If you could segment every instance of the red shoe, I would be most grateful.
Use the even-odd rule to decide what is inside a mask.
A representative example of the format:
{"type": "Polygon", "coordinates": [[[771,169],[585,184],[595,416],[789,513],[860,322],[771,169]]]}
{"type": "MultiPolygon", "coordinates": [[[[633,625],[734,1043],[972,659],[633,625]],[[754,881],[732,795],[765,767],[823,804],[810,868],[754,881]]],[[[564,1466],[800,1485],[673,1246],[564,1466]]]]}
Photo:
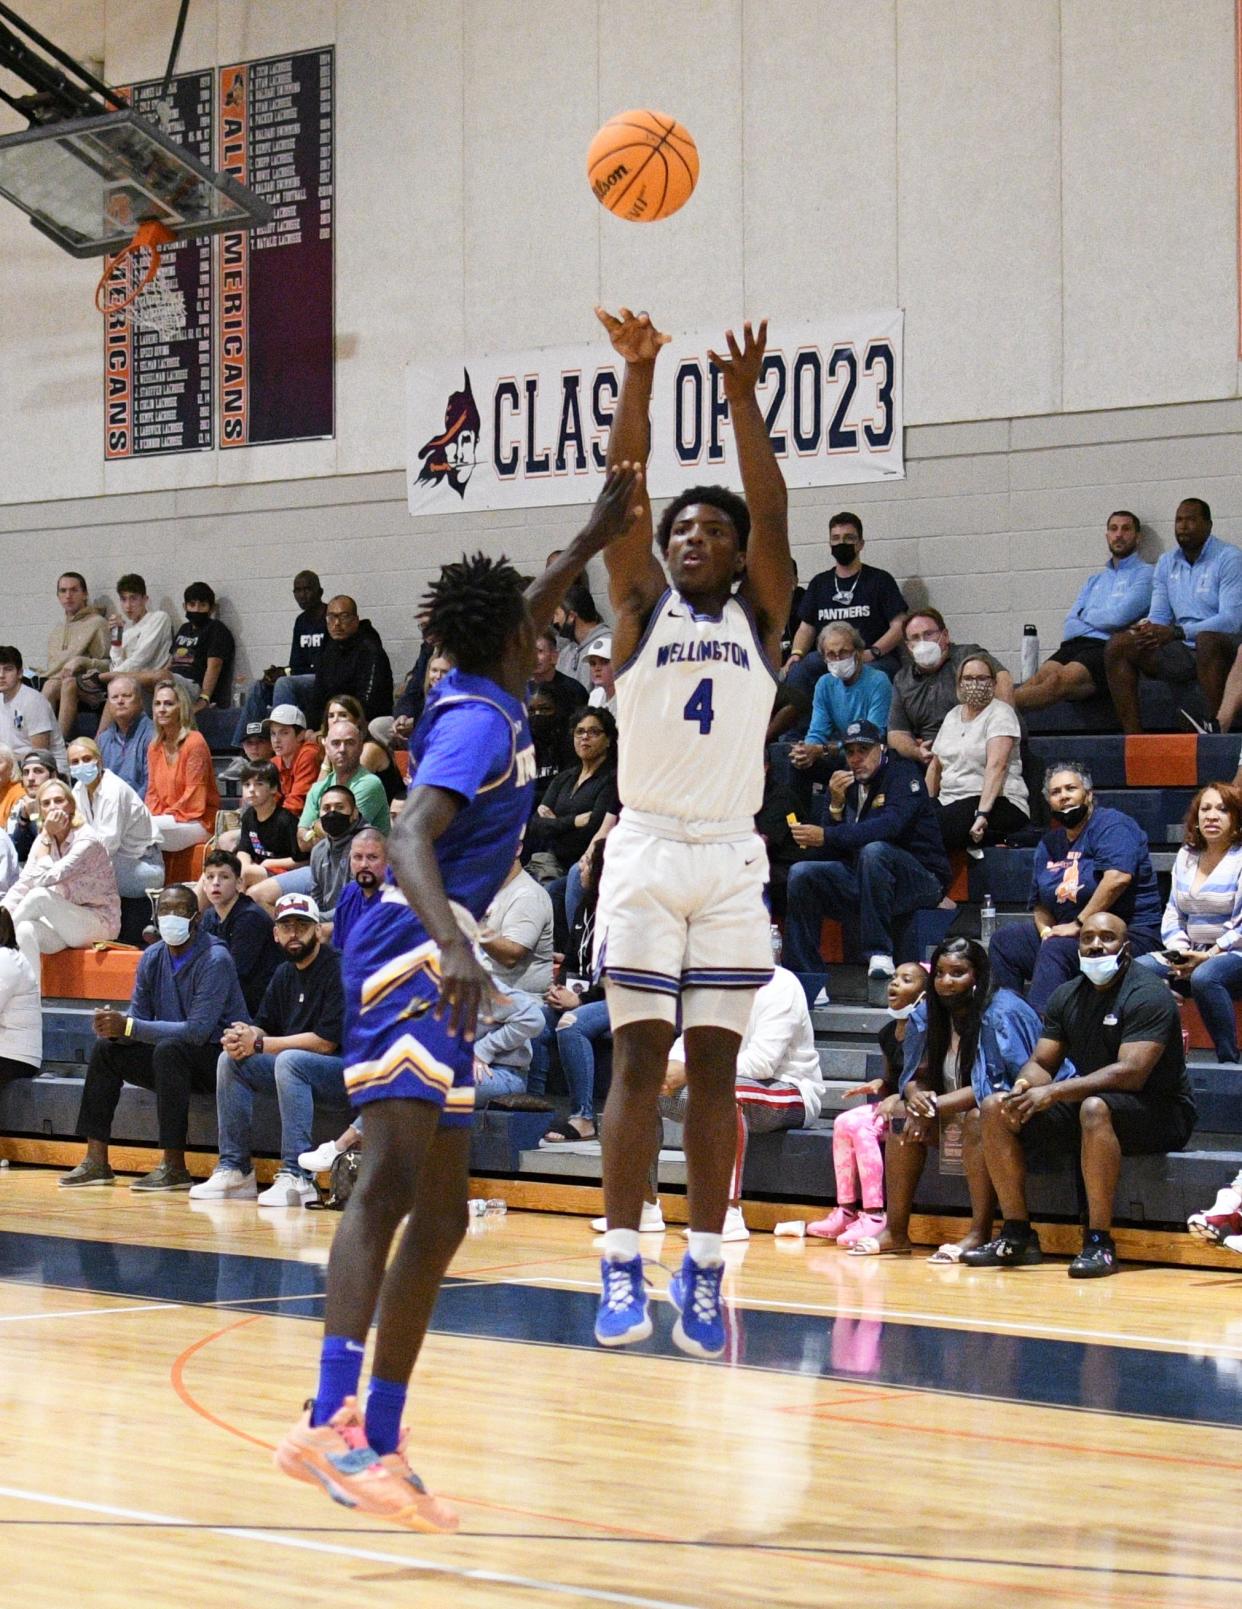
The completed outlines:
{"type": "Polygon", "coordinates": [[[1188,1228],[1191,1234],[1199,1239],[1215,1243],[1223,1243],[1228,1239],[1242,1235],[1242,1198],[1234,1187],[1221,1188],[1211,1209],[1193,1214],[1188,1218],[1188,1228]]]}
{"type": "Polygon", "coordinates": [[[295,1479],[320,1486],[336,1503],[419,1532],[450,1527],[428,1524],[427,1507],[442,1507],[426,1496],[416,1478],[393,1466],[394,1455],[382,1460],[366,1443],[364,1426],[355,1398],[350,1396],[326,1426],[311,1426],[311,1403],[275,1451],[275,1463],[280,1470],[295,1479]]]}

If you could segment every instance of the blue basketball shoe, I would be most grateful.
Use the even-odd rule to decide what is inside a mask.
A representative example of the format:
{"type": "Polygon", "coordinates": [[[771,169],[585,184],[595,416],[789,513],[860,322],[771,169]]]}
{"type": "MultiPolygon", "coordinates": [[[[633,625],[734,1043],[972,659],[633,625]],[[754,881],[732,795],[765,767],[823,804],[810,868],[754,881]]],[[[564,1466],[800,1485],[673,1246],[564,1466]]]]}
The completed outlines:
{"type": "Polygon", "coordinates": [[[607,1258],[601,1260],[602,1293],[595,1325],[595,1337],[598,1343],[606,1347],[620,1347],[647,1339],[652,1333],[642,1259],[639,1255],[626,1262],[613,1261],[607,1258]]]}
{"type": "Polygon", "coordinates": [[[706,1267],[696,1264],[687,1252],[680,1270],[669,1280],[668,1295],[679,1314],[672,1332],[673,1341],[683,1351],[693,1356],[710,1359],[720,1357],[725,1348],[726,1338],[721,1296],[721,1283],[724,1271],[723,1263],[706,1267]]]}

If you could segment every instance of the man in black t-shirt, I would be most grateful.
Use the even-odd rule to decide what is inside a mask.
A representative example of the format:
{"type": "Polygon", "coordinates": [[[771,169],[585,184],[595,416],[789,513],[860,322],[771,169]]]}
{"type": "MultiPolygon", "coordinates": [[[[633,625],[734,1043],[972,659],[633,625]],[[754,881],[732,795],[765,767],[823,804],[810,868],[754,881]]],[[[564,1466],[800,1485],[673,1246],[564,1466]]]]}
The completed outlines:
{"type": "Polygon", "coordinates": [[[277,901],[274,937],[286,957],[274,974],[251,1024],[236,1022],[224,1032],[217,1070],[217,1098],[220,1156],[212,1176],[189,1192],[196,1199],[256,1198],[257,1190],[250,1154],[253,1098],[256,1091],[276,1092],[281,1116],[281,1167],[273,1184],[256,1199],[260,1207],[300,1207],[319,1198],[312,1179],[298,1163],[298,1154],[311,1148],[315,1098],[346,1108],[341,1051],[345,1007],[339,952],[320,940],[318,907],[310,895],[290,893],[277,901]]]}
{"type": "Polygon", "coordinates": [[[185,620],[174,637],[169,668],[173,676],[189,691],[196,713],[210,706],[226,708],[231,704],[235,644],[231,632],[213,614],[217,601],[213,589],[204,582],[194,582],[184,592],[185,620]]]}
{"type": "Polygon", "coordinates": [[[1068,1268],[1071,1278],[1111,1275],[1117,1268],[1111,1223],[1121,1156],[1175,1152],[1186,1146],[1197,1117],[1186,1069],[1180,1017],[1172,992],[1154,973],[1131,963],[1126,923],[1110,912],[1099,912],[1083,921],[1079,941],[1080,976],[1059,986],[1049,999],[1042,1031],[1031,1057],[1008,1094],[987,1096],[981,1111],[985,1160],[1005,1218],[1000,1237],[961,1258],[968,1267],[1017,1266],[1041,1262],[1042,1254],[1025,1205],[1026,1156],[1080,1158],[1089,1214],[1083,1249],[1068,1268]],[[1064,1077],[1062,1065],[1071,1062],[1075,1072],[1064,1077]]]}
{"type": "Polygon", "coordinates": [[[786,673],[811,651],[825,625],[836,621],[852,625],[865,642],[864,663],[875,664],[891,677],[898,667],[902,620],[908,607],[891,573],[862,563],[863,529],[861,518],[851,512],[840,512],[829,520],[829,545],[835,567],[813,576],[803,596],[792,650],[785,665],[786,673]]]}

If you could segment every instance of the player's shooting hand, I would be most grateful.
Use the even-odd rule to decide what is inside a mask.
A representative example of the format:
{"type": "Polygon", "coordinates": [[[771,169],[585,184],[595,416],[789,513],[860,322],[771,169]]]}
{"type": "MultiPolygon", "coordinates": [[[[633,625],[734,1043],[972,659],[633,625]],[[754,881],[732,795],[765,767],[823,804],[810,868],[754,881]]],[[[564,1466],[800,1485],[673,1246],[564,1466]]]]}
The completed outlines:
{"type": "Polygon", "coordinates": [[[601,490],[579,539],[596,553],[630,530],[643,511],[643,469],[641,465],[623,461],[609,468],[601,490]]]}
{"type": "Polygon", "coordinates": [[[648,314],[644,312],[636,315],[625,307],[619,308],[619,315],[613,315],[598,305],[595,309],[597,317],[608,333],[613,347],[624,361],[631,364],[654,363],[661,347],[668,343],[671,337],[655,328],[648,314]]]}
{"type": "Polygon", "coordinates": [[[481,1010],[491,1004],[494,994],[491,978],[475,956],[472,945],[463,935],[440,950],[440,997],[434,1013],[437,1020],[444,1020],[447,1013],[449,1032],[471,1044],[475,1038],[477,1021],[481,1010]]]}
{"type": "Polygon", "coordinates": [[[758,382],[767,340],[767,319],[760,322],[757,335],[748,320],[743,327],[743,346],[739,349],[733,330],[726,331],[728,358],[709,349],[708,356],[720,371],[726,397],[731,401],[736,401],[753,393],[758,382]]]}

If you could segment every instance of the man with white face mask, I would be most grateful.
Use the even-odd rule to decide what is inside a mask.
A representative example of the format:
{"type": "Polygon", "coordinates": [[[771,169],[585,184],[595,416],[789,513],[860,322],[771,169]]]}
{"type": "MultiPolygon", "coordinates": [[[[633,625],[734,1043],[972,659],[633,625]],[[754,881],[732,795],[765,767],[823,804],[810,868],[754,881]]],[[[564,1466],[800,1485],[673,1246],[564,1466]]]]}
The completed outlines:
{"type": "Polygon", "coordinates": [[[981,657],[988,662],[996,678],[995,698],[1012,705],[1014,697],[1012,677],[995,657],[975,643],[958,644],[951,642],[945,620],[938,610],[929,607],[910,612],[903,626],[903,641],[907,657],[895,676],[887,721],[889,746],[897,754],[927,766],[932,757],[932,745],[945,717],[958,704],[957,683],[959,670],[967,658],[981,657]]]}
{"type": "MultiPolygon", "coordinates": [[[[886,675],[863,661],[864,641],[855,627],[840,622],[824,626],[817,643],[828,673],[815,686],[812,717],[805,739],[791,748],[790,758],[795,769],[814,774],[817,762],[823,762],[826,748],[837,748],[847,727],[855,721],[866,721],[883,731],[888,716],[893,686],[886,675]]],[[[815,780],[827,780],[827,773],[815,780]]]]}
{"type": "Polygon", "coordinates": [[[1080,976],[1059,986],[1049,999],[1040,1038],[1010,1092],[986,1097],[981,1112],[984,1155],[1004,1218],[1000,1237],[961,1257],[968,1267],[1024,1266],[1042,1261],[1042,1252],[1025,1204],[1026,1158],[1079,1156],[1089,1212],[1082,1250],[1068,1267],[1071,1278],[1096,1278],[1114,1273],[1118,1266],[1110,1228],[1121,1156],[1181,1151],[1195,1126],[1196,1111],[1186,1070],[1180,1018],[1174,998],[1164,983],[1147,969],[1132,964],[1126,923],[1106,910],[1085,918],[1079,938],[1080,976]],[[1077,1076],[1055,1079],[1065,1062],[1072,1062],[1077,1076]]]}
{"type": "Polygon", "coordinates": [[[184,1165],[191,1091],[214,1092],[222,1036],[231,1023],[250,1021],[233,959],[225,946],[202,931],[196,895],[187,885],[177,884],[161,891],[156,908],[160,939],[141,955],[128,1013],[105,1006],[94,1013],[93,1026],[97,1039],[90,1057],[77,1124],[78,1134],[87,1140],[86,1157],[59,1182],[65,1188],[115,1185],[108,1152],[112,1122],[124,1083],[156,1091],[162,1163],[131,1186],[137,1192],[187,1191],[194,1181],[184,1165]]]}

